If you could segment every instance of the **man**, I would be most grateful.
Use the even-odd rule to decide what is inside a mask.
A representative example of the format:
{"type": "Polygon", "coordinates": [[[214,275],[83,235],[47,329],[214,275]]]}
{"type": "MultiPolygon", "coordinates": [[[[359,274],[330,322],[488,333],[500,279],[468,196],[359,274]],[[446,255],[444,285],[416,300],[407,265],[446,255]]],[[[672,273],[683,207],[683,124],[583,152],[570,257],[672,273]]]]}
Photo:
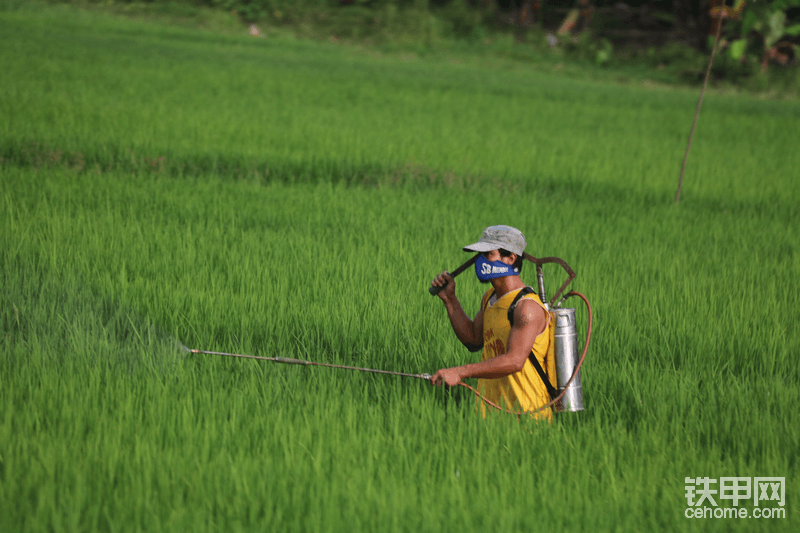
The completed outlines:
{"type": "MultiPolygon", "coordinates": [[[[474,266],[480,282],[492,284],[482,297],[480,308],[473,321],[467,316],[455,294],[455,282],[448,272],[442,272],[431,282],[431,286],[444,287],[437,295],[443,301],[456,337],[471,351],[483,350],[480,362],[438,370],[431,379],[434,385],[456,386],[464,378],[479,378],[478,391],[487,399],[508,409],[534,411],[551,400],[547,387],[536,368],[529,359],[532,351],[538,361],[543,374],[552,384],[555,380],[555,363],[552,351],[552,332],[549,313],[535,293],[525,294],[516,304],[512,315],[513,326],[508,317],[509,308],[525,285],[520,278],[526,239],[517,228],[502,225],[487,227],[477,243],[464,247],[464,251],[481,253],[474,266]]],[[[546,409],[533,415],[537,418],[552,418],[552,409],[546,409]]],[[[485,405],[481,401],[482,410],[485,417],[485,405]]]]}

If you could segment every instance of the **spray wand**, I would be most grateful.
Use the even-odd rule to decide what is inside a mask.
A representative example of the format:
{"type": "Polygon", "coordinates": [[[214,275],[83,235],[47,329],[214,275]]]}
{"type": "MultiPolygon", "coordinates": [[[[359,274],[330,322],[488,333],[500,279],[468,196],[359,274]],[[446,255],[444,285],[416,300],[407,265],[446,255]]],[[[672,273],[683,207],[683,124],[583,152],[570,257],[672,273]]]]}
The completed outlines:
{"type": "Polygon", "coordinates": [[[194,349],[190,349],[184,346],[183,348],[190,353],[197,354],[217,355],[222,356],[252,359],[288,364],[308,366],[316,366],[374,373],[430,380],[432,375],[426,373],[416,374],[398,372],[383,370],[316,362],[305,360],[283,357],[270,357],[249,355],[210,351],[194,349]]]}
{"type": "MultiPolygon", "coordinates": [[[[427,373],[415,374],[334,364],[317,362],[285,357],[269,357],[192,349],[182,346],[183,349],[192,354],[202,354],[251,359],[287,364],[307,366],[315,366],[342,369],[420,379],[430,381],[431,375],[427,373]]],[[[589,315],[587,336],[583,351],[571,377],[559,395],[550,402],[533,411],[525,413],[505,409],[484,397],[478,390],[463,382],[457,384],[471,390],[483,401],[495,409],[519,416],[538,412],[558,404],[569,388],[570,384],[576,378],[585,358],[588,348],[591,334],[592,322],[592,311],[588,301],[582,294],[572,291],[563,297],[562,301],[568,297],[573,295],[581,297],[587,305],[589,315]]]]}

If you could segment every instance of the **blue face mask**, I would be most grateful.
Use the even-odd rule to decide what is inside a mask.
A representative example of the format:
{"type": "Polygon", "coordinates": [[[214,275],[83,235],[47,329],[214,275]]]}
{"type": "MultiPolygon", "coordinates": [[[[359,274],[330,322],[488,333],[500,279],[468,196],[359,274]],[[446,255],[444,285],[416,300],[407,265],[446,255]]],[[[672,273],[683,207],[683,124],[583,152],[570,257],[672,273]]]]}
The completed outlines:
{"type": "Polygon", "coordinates": [[[489,261],[482,255],[480,255],[475,262],[475,269],[478,279],[482,282],[487,282],[492,279],[510,276],[519,274],[518,271],[512,266],[502,262],[503,261],[489,261]]]}

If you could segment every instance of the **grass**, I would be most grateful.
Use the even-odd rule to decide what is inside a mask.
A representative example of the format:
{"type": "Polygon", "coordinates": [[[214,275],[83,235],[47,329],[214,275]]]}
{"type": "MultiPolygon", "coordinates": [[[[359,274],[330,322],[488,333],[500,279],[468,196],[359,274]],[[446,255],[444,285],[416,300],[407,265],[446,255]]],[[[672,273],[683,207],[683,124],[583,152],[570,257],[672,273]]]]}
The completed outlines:
{"type": "MultiPolygon", "coordinates": [[[[588,30],[572,39],[561,38],[558,46],[550,47],[548,34],[554,32],[559,21],[547,20],[545,26],[517,27],[500,22],[501,16],[488,10],[454,4],[445,7],[408,5],[401,9],[393,3],[342,6],[335,2],[249,3],[214,2],[213,8],[180,1],[130,2],[126,0],[107,3],[82,0],[57,0],[49,5],[69,10],[79,9],[163,25],[209,30],[218,34],[243,35],[249,31],[249,24],[256,23],[262,37],[270,39],[295,39],[334,43],[372,55],[386,55],[414,61],[421,59],[509,66],[548,72],[575,80],[591,80],[609,83],[667,87],[691,87],[698,91],[706,69],[710,50],[699,50],[678,41],[659,46],[645,41],[612,44],[600,34],[588,30]],[[609,60],[598,63],[597,54],[602,49],[609,60]]],[[[710,85],[723,92],[757,94],[760,98],[798,100],[798,71],[793,65],[781,66],[773,63],[766,73],[760,73],[761,53],[752,48],[744,64],[725,53],[716,55],[710,85]]],[[[0,9],[42,11],[40,0],[4,0],[0,9]]]]}
{"type": "MultiPolygon", "coordinates": [[[[566,79],[521,68],[365,55],[339,46],[286,39],[256,39],[151,25],[54,7],[39,14],[0,11],[2,86],[0,93],[0,222],[2,363],[0,374],[0,530],[286,530],[290,531],[492,529],[792,531],[796,523],[799,374],[792,358],[800,346],[793,310],[798,290],[796,156],[791,137],[800,116],[798,104],[711,93],[704,106],[679,207],[671,203],[696,98],[695,91],[659,90],[566,79]],[[454,339],[440,304],[425,291],[434,273],[462,263],[461,247],[494,223],[512,223],[527,233],[531,254],[563,256],[579,274],[573,286],[591,298],[596,326],[582,382],[587,410],[543,426],[502,416],[479,420],[467,391],[442,391],[419,381],[184,354],[180,346],[428,373],[470,358],[454,339]],[[686,520],[684,477],[786,476],[786,518],[768,520],[686,520]]],[[[456,280],[467,313],[474,315],[482,288],[468,273],[456,280]]],[[[547,270],[550,292],[563,279],[556,270],[547,270]]],[[[578,306],[582,332],[587,314],[578,306]]]]}

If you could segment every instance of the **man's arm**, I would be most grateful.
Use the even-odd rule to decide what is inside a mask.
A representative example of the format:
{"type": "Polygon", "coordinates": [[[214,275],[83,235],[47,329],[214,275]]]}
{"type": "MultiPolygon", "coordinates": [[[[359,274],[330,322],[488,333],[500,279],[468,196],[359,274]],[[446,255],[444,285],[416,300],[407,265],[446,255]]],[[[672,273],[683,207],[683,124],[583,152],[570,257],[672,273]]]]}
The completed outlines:
{"type": "Polygon", "coordinates": [[[443,301],[452,327],[459,341],[469,350],[473,352],[481,349],[483,345],[483,327],[482,323],[483,312],[479,311],[474,320],[470,319],[463,309],[455,294],[455,281],[447,272],[443,272],[436,277],[431,284],[433,286],[443,286],[444,288],[438,294],[439,298],[443,301]]]}
{"type": "Polygon", "coordinates": [[[533,300],[523,299],[517,304],[514,314],[514,324],[511,329],[507,345],[507,352],[487,360],[451,368],[439,370],[431,379],[432,383],[436,385],[446,384],[450,386],[455,386],[464,378],[499,378],[520,371],[523,367],[531,351],[536,338],[544,331],[547,323],[547,315],[545,310],[533,300]]]}

